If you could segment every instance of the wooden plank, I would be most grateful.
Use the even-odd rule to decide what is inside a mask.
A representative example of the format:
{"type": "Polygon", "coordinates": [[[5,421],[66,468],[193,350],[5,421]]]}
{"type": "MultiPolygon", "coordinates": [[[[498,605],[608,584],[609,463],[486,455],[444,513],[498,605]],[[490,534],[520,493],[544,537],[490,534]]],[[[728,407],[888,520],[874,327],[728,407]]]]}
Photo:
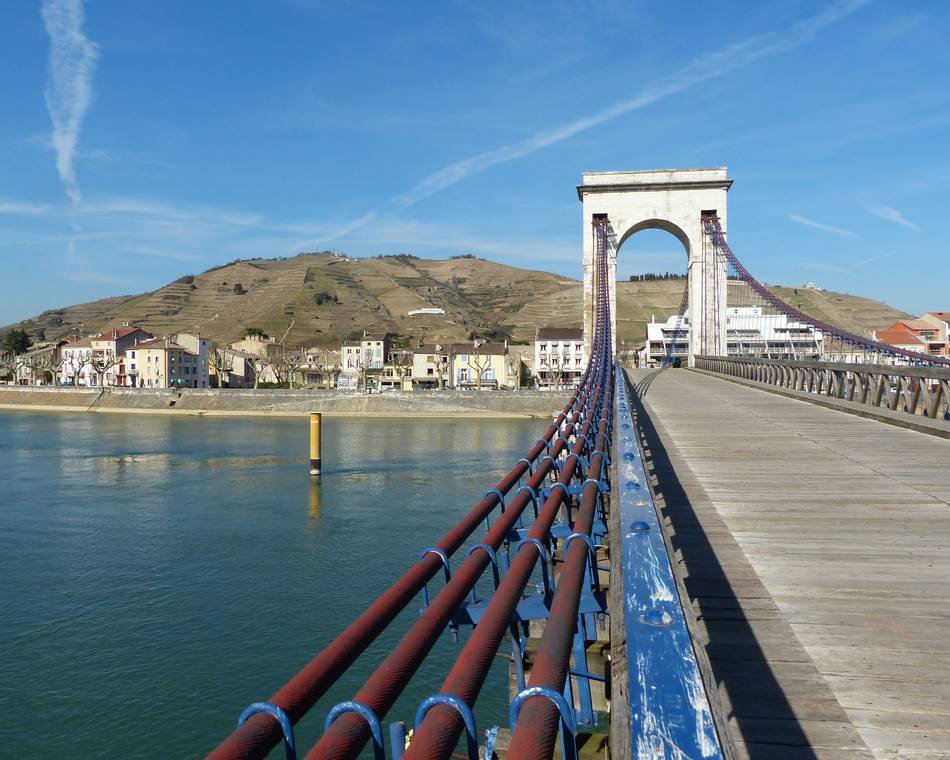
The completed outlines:
{"type": "MultiPolygon", "coordinates": [[[[950,757],[946,736],[950,646],[950,441],[839,412],[688,371],[661,371],[649,384],[644,402],[666,459],[653,465],[658,482],[674,479],[683,505],[672,505],[665,520],[699,620],[709,629],[711,659],[742,712],[775,712],[772,704],[756,705],[742,689],[763,691],[761,676],[788,684],[785,700],[813,712],[827,706],[809,699],[809,665],[877,758],[950,757]],[[800,658],[782,630],[783,619],[807,661],[800,658]],[[704,541],[723,555],[718,567],[703,547],[704,541]],[[755,634],[760,661],[750,649],[749,632],[755,634]]],[[[753,734],[736,737],[755,745],[775,742],[756,734],[769,728],[745,721],[753,734]]],[[[800,721],[796,734],[814,739],[821,731],[800,721]]]]}

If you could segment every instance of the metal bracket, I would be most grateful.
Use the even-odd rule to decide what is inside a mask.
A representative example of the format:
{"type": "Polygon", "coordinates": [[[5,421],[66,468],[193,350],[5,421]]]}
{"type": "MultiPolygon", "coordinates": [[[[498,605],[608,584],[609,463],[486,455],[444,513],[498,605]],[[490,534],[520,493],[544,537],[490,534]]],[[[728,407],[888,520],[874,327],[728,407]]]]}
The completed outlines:
{"type": "Polygon", "coordinates": [[[565,499],[569,499],[571,495],[571,492],[568,486],[560,482],[556,482],[549,486],[542,486],[541,491],[541,495],[545,500],[553,493],[554,489],[560,487],[563,491],[565,499]]]}
{"type": "MultiPolygon", "coordinates": [[[[471,547],[466,554],[466,558],[477,550],[482,549],[488,554],[493,570],[493,578],[496,591],[500,582],[498,561],[496,553],[488,544],[481,543],[471,547]]],[[[476,589],[473,585],[471,592],[471,604],[477,604],[476,589]]]]}
{"type": "Polygon", "coordinates": [[[529,537],[518,542],[515,547],[516,556],[524,544],[533,544],[538,548],[539,554],[542,561],[542,580],[544,587],[544,596],[546,603],[550,598],[554,591],[553,580],[550,576],[549,570],[550,556],[547,547],[538,539],[529,537]]]}
{"type": "Polygon", "coordinates": [[[588,569],[590,573],[592,586],[595,591],[600,591],[599,580],[599,575],[597,570],[596,549],[594,542],[591,536],[583,533],[573,532],[565,540],[562,551],[562,556],[565,562],[567,552],[572,541],[579,538],[587,544],[589,561],[588,565],[588,569]]]}
{"type": "Polygon", "coordinates": [[[539,460],[539,463],[543,463],[546,461],[550,461],[552,469],[559,475],[560,473],[561,466],[558,461],[551,456],[550,455],[546,455],[539,460]]]}
{"type": "Polygon", "coordinates": [[[248,706],[240,715],[237,722],[237,727],[241,727],[253,714],[263,713],[268,714],[277,720],[281,728],[283,735],[287,760],[296,760],[296,754],[295,741],[292,723],[284,710],[271,702],[255,702],[248,706]]]}
{"type": "MultiPolygon", "coordinates": [[[[445,582],[448,583],[451,579],[451,573],[448,556],[445,552],[437,547],[426,547],[420,552],[419,557],[420,560],[430,553],[438,555],[442,562],[445,575],[445,582]]],[[[427,583],[423,587],[422,592],[423,606],[429,607],[429,597],[427,583]]]]}
{"type": "Polygon", "coordinates": [[[534,697],[545,697],[555,704],[560,714],[560,732],[562,747],[562,757],[566,760],[577,760],[576,734],[576,720],[573,708],[568,703],[562,694],[547,687],[537,686],[532,686],[521,691],[510,704],[509,711],[509,723],[512,734],[515,730],[518,717],[525,700],[534,697]]]}
{"type": "Polygon", "coordinates": [[[451,695],[440,695],[430,696],[420,704],[415,717],[415,730],[418,730],[427,712],[438,704],[445,704],[454,708],[461,716],[466,729],[467,741],[468,760],[479,760],[476,725],[474,715],[470,707],[461,698],[451,695]]]}
{"type": "Polygon", "coordinates": [[[537,520],[538,514],[538,501],[539,495],[536,489],[528,485],[522,485],[517,490],[515,496],[519,495],[523,490],[528,492],[532,502],[535,517],[537,520]]]}
{"type": "Polygon", "coordinates": [[[324,725],[324,733],[328,730],[333,721],[342,714],[352,712],[359,714],[366,721],[370,728],[374,746],[374,755],[376,760],[385,760],[385,752],[383,744],[381,725],[379,719],[371,708],[359,702],[348,700],[335,705],[327,715],[324,725]]]}
{"type": "Polygon", "coordinates": [[[587,483],[594,483],[597,487],[600,494],[605,494],[609,492],[610,488],[608,483],[604,480],[599,480],[592,478],[588,478],[583,482],[582,487],[586,487],[587,483]]]}

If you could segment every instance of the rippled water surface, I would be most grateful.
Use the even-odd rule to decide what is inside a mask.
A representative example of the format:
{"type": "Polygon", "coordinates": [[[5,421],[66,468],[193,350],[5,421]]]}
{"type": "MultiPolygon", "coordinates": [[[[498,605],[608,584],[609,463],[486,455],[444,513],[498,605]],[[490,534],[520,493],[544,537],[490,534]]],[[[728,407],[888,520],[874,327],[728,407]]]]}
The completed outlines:
{"type": "MultiPolygon", "coordinates": [[[[365,608],[386,585],[414,561],[421,547],[434,543],[543,432],[543,421],[326,419],[324,423],[324,474],[318,487],[307,476],[307,420],[245,419],[27,413],[2,413],[0,423],[0,675],[0,755],[21,758],[77,757],[200,757],[229,732],[244,705],[267,698],[365,608]]],[[[351,696],[416,617],[415,602],[354,669],[297,725],[301,757],[318,737],[328,707],[351,696]]],[[[458,649],[446,633],[386,720],[411,721],[419,701],[437,690],[458,649]]],[[[506,664],[498,660],[475,711],[480,727],[503,722],[507,695],[506,664]]]]}

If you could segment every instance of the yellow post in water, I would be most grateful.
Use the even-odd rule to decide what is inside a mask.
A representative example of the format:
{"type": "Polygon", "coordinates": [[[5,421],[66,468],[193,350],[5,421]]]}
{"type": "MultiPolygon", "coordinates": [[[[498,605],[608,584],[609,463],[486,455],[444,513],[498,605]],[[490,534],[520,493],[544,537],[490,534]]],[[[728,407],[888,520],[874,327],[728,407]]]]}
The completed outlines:
{"type": "Polygon", "coordinates": [[[321,413],[317,412],[310,412],[310,475],[319,477],[321,473],[321,413]]]}

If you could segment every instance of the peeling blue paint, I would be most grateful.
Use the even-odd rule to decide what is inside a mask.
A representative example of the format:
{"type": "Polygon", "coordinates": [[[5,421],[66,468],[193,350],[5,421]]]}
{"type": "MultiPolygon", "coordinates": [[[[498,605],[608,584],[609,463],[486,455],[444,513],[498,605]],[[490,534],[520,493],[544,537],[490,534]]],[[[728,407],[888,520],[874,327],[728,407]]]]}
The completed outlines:
{"type": "Polygon", "coordinates": [[[632,745],[636,758],[654,760],[717,759],[723,756],[679,597],[658,514],[649,488],[642,487],[647,481],[641,453],[634,433],[629,397],[622,369],[617,368],[616,418],[624,434],[617,437],[617,493],[619,516],[625,629],[627,638],[628,695],[631,715],[632,745]]]}

